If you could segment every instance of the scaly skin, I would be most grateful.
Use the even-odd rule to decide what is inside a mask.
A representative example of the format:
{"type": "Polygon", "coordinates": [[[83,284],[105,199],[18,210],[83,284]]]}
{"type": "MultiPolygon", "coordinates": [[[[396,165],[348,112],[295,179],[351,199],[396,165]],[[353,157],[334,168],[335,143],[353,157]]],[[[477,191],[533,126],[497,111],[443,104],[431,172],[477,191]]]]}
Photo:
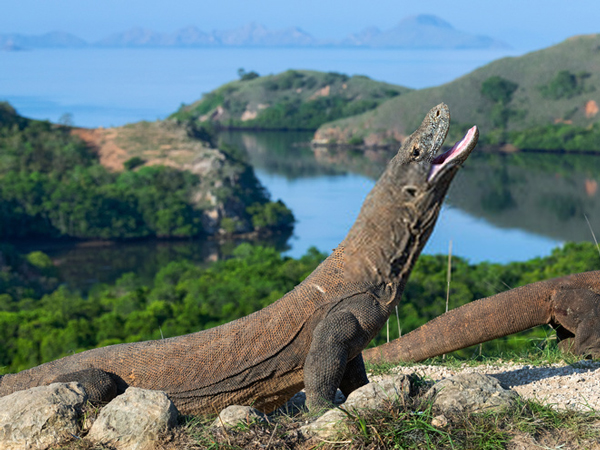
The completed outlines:
{"type": "Polygon", "coordinates": [[[305,386],[310,409],[321,409],[331,405],[338,387],[346,394],[367,383],[361,352],[380,329],[397,303],[413,265],[432,230],[451,180],[476,144],[478,132],[475,126],[453,150],[433,160],[447,134],[450,116],[446,105],[440,104],[429,112],[416,132],[407,138],[365,201],[356,222],[345,239],[309,277],[275,303],[253,314],[222,326],[188,335],[162,340],[123,344],[91,350],[70,356],[0,379],[0,395],[56,381],[80,381],[94,401],[106,400],[132,386],[165,391],[182,413],[214,413],[231,404],[252,405],[268,413],[281,405],[305,386]]]}
{"type": "Polygon", "coordinates": [[[469,303],[446,313],[428,322],[422,326],[396,340],[363,352],[363,358],[370,362],[416,362],[525,330],[540,325],[549,324],[556,329],[560,349],[582,356],[600,357],[600,271],[591,271],[533,283],[469,303]]]}

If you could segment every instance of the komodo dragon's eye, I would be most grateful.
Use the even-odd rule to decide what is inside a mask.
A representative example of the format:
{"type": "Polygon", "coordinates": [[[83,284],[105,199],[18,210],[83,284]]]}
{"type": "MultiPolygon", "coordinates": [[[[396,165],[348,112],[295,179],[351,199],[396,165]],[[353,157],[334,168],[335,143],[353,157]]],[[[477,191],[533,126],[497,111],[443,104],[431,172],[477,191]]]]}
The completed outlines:
{"type": "Polygon", "coordinates": [[[412,156],[416,158],[417,157],[420,155],[420,151],[418,147],[413,147],[412,154],[412,156]]]}

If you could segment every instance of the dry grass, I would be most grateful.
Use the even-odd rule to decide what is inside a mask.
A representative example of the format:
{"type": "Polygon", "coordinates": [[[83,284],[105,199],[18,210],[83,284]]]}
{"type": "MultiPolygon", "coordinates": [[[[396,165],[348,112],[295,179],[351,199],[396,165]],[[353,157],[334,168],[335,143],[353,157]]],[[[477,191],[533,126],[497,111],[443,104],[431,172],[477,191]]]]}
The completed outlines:
{"type": "Polygon", "coordinates": [[[121,127],[112,128],[82,129],[78,128],[71,130],[74,134],[82,139],[97,151],[102,165],[112,171],[122,171],[124,162],[133,157],[139,157],[146,161],[146,165],[164,165],[183,169],[192,164],[194,160],[202,156],[209,156],[216,151],[208,148],[206,144],[199,140],[188,137],[184,128],[169,122],[139,122],[121,127]]]}
{"type": "Polygon", "coordinates": [[[317,437],[303,436],[299,428],[312,418],[306,415],[278,418],[271,424],[241,425],[227,431],[212,431],[202,422],[191,421],[185,425],[178,446],[156,448],[199,449],[259,449],[278,448],[295,450],[347,448],[352,449],[536,449],[544,448],[579,449],[600,448],[600,417],[595,413],[583,414],[570,411],[558,412],[534,402],[523,402],[516,408],[507,412],[449,417],[447,425],[435,427],[431,424],[437,413],[428,401],[415,400],[411,405],[393,405],[389,409],[352,415],[349,431],[335,439],[325,440],[317,437]]]}

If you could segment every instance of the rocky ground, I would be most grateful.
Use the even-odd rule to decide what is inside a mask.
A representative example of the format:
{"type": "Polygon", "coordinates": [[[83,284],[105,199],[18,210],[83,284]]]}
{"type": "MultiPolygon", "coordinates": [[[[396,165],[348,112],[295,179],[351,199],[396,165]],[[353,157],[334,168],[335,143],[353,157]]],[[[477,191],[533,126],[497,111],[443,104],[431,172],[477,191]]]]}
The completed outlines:
{"type": "MultiPolygon", "coordinates": [[[[535,399],[546,405],[550,405],[558,409],[569,408],[579,410],[600,409],[600,362],[584,361],[569,365],[563,363],[544,366],[536,366],[520,364],[509,362],[500,362],[493,364],[486,364],[475,366],[463,365],[454,367],[426,365],[416,365],[395,368],[392,372],[406,374],[415,373],[436,382],[461,373],[480,373],[490,375],[497,379],[504,387],[512,389],[525,399],[535,399]]],[[[378,376],[370,378],[376,380],[378,376]]]]}
{"type": "Polygon", "coordinates": [[[317,415],[304,412],[304,394],[297,394],[283,410],[269,417],[248,406],[232,406],[224,409],[214,422],[192,417],[177,419],[178,412],[165,393],[132,387],[102,408],[90,407],[84,390],[78,383],[56,384],[13,393],[0,399],[0,448],[8,450],[61,448],[67,450],[111,449],[116,450],[137,450],[149,446],[155,450],[170,450],[214,448],[283,448],[303,450],[319,447],[360,449],[423,448],[420,443],[432,441],[427,448],[496,448],[526,450],[544,448],[579,449],[600,449],[600,424],[597,411],[600,407],[600,362],[583,361],[542,366],[500,361],[487,364],[473,365],[450,362],[445,365],[416,365],[395,367],[387,375],[370,375],[371,383],[351,393],[341,407],[317,415]],[[519,398],[533,399],[558,411],[520,402],[519,398]]]}

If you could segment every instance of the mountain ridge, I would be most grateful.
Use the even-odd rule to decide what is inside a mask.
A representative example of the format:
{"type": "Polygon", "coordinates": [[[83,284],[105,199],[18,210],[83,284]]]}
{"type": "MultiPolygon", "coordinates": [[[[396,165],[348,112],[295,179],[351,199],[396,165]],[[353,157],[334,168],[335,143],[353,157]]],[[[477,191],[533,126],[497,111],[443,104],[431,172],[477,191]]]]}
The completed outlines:
{"type": "Polygon", "coordinates": [[[442,49],[479,48],[493,49],[498,48],[508,48],[507,44],[486,36],[473,35],[453,28],[450,23],[434,15],[423,15],[410,16],[403,19],[394,27],[388,30],[381,31],[375,27],[370,27],[348,37],[348,42],[361,46],[380,48],[388,47],[421,49],[438,48],[442,49]]]}
{"type": "Polygon", "coordinates": [[[335,39],[318,39],[297,26],[272,30],[257,22],[250,22],[235,29],[204,31],[193,25],[182,28],[171,33],[163,33],[141,27],[134,27],[119,33],[115,33],[97,41],[90,43],[72,34],[58,31],[33,36],[15,33],[7,34],[0,34],[0,48],[30,48],[111,47],[171,47],[175,48],[188,47],[353,47],[419,49],[483,49],[510,48],[505,42],[486,36],[478,36],[456,29],[448,22],[434,15],[423,14],[404,18],[393,28],[381,31],[373,25],[343,38],[335,39]]]}

